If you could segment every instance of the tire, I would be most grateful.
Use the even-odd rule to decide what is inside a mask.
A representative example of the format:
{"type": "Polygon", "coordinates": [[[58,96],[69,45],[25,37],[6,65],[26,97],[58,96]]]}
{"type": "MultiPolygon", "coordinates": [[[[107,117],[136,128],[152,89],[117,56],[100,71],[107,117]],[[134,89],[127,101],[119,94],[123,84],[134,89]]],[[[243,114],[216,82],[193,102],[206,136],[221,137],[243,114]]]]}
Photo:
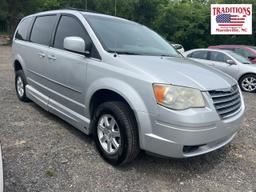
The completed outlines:
{"type": "Polygon", "coordinates": [[[18,70],[17,72],[16,70],[15,77],[15,87],[17,96],[19,99],[20,100],[24,102],[28,102],[29,100],[26,94],[26,90],[25,87],[27,84],[27,83],[24,72],[22,70],[18,70]]]}
{"type": "Polygon", "coordinates": [[[256,75],[254,74],[248,74],[243,76],[242,76],[240,80],[239,81],[239,85],[242,91],[253,93],[255,93],[256,91],[256,75]]]}
{"type": "Polygon", "coordinates": [[[96,110],[94,114],[92,122],[93,134],[95,142],[97,149],[102,157],[109,163],[114,166],[127,164],[135,159],[140,152],[138,140],[139,141],[138,135],[137,124],[134,116],[131,110],[125,103],[118,101],[113,101],[111,102],[105,102],[99,105],[96,110]],[[104,126],[104,121],[106,127],[107,123],[108,120],[111,128],[98,128],[104,126]],[[107,145],[111,139],[112,138],[111,145],[107,145]],[[109,137],[106,136],[109,134],[114,134],[109,137]],[[106,130],[104,134],[102,130],[106,130]],[[111,133],[106,133],[107,130],[111,133]],[[119,129],[119,134],[117,133],[119,129]],[[101,142],[104,140],[106,142],[101,142]],[[119,145],[119,147],[114,147],[119,145]],[[116,123],[116,125],[113,124],[116,123]]]}

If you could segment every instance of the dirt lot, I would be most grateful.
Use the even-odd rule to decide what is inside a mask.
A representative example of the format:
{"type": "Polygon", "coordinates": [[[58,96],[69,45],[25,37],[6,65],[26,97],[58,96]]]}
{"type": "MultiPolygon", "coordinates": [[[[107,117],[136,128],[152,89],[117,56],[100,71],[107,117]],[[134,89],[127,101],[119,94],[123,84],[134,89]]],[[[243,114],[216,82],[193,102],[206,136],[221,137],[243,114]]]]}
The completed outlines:
{"type": "Polygon", "coordinates": [[[22,192],[26,191],[39,192],[48,192],[53,191],[60,192],[69,191],[73,192],[90,191],[183,191],[191,192],[192,191],[209,191],[256,192],[256,94],[244,94],[246,105],[246,117],[242,129],[232,143],[220,150],[199,157],[181,160],[177,159],[162,159],[144,154],[141,154],[135,162],[125,167],[119,168],[115,168],[104,162],[96,152],[92,138],[85,135],[55,116],[48,113],[33,103],[21,103],[16,97],[14,87],[14,77],[9,59],[10,59],[10,47],[0,47],[0,140],[3,146],[4,164],[5,192],[22,192]]]}

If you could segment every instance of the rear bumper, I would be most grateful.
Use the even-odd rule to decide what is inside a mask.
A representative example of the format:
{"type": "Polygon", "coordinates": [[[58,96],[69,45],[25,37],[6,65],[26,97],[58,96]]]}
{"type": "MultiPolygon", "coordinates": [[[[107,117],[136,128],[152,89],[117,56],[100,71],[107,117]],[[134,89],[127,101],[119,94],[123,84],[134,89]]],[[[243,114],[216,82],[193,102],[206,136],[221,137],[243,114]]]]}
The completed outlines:
{"type": "Polygon", "coordinates": [[[144,113],[140,113],[140,133],[140,144],[141,148],[149,152],[163,156],[169,157],[182,158],[196,156],[210,152],[220,148],[232,141],[240,128],[243,119],[245,107],[243,101],[239,112],[236,115],[224,120],[220,119],[213,106],[203,109],[193,109],[186,111],[179,112],[170,110],[163,107],[159,107],[159,115],[155,116],[144,113]]]}

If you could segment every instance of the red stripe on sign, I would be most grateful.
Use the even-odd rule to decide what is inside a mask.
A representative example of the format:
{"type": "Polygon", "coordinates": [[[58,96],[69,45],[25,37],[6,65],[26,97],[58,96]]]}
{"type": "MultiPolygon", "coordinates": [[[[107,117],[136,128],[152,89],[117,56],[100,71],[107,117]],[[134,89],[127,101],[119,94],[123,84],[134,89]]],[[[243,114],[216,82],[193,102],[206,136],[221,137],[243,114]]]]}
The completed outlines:
{"type": "Polygon", "coordinates": [[[231,19],[231,23],[244,23],[244,21],[232,21],[231,19]]]}
{"type": "Polygon", "coordinates": [[[231,20],[245,20],[245,18],[231,18],[231,20]]]}
{"type": "Polygon", "coordinates": [[[238,17],[238,15],[229,15],[232,17],[238,17]]]}
{"type": "Polygon", "coordinates": [[[219,24],[219,26],[243,26],[243,24],[219,24]]]}
{"type": "MultiPolygon", "coordinates": [[[[229,26],[228,28],[236,28],[238,26],[229,26]]],[[[228,27],[223,26],[219,27],[225,29],[228,27]]]]}

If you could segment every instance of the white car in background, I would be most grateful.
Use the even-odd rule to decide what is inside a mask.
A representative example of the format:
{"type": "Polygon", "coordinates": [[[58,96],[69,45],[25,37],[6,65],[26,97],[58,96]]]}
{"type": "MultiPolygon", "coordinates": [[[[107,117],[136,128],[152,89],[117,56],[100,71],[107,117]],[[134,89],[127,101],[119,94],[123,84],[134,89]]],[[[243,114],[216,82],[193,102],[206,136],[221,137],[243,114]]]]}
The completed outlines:
{"type": "Polygon", "coordinates": [[[194,50],[187,51],[183,54],[184,56],[201,63],[215,68],[226,73],[227,74],[231,76],[238,81],[239,85],[243,91],[250,92],[256,92],[256,65],[251,63],[248,59],[234,52],[229,50],[211,49],[192,49],[194,50]]]}

